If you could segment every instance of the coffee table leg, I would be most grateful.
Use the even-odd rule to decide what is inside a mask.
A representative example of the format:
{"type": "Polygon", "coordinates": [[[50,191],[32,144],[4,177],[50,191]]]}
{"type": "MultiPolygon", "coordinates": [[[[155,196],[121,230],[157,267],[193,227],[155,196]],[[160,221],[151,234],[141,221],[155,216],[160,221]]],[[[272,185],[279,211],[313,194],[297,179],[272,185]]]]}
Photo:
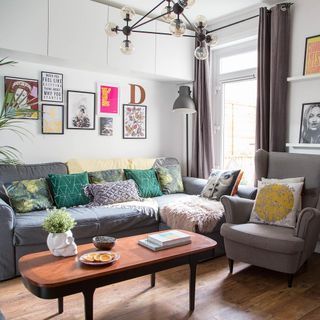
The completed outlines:
{"type": "Polygon", "coordinates": [[[59,297],[58,300],[58,313],[61,314],[63,313],[64,309],[63,301],[63,297],[59,297]]]}
{"type": "Polygon", "coordinates": [[[189,289],[189,310],[192,311],[195,309],[195,295],[196,277],[196,273],[197,263],[193,262],[190,262],[189,267],[190,265],[190,270],[189,289]]]}
{"type": "Polygon", "coordinates": [[[85,320],[93,320],[93,297],[95,289],[89,289],[85,291],[83,291],[85,307],[85,320]]]}
{"type": "Polygon", "coordinates": [[[156,278],[156,274],[154,273],[152,273],[151,276],[151,287],[154,287],[155,285],[156,278]]]}

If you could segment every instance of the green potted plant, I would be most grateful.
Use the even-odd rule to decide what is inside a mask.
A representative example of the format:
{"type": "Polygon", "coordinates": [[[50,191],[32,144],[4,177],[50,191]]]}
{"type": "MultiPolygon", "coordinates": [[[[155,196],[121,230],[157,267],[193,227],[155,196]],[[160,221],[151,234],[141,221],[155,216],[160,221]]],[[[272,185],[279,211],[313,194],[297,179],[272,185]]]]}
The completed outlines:
{"type": "Polygon", "coordinates": [[[64,256],[64,257],[76,255],[77,253],[77,249],[71,229],[76,225],[75,219],[72,218],[65,208],[57,209],[48,210],[48,215],[45,219],[43,225],[44,230],[48,232],[47,244],[50,251],[54,256],[64,256]]]}

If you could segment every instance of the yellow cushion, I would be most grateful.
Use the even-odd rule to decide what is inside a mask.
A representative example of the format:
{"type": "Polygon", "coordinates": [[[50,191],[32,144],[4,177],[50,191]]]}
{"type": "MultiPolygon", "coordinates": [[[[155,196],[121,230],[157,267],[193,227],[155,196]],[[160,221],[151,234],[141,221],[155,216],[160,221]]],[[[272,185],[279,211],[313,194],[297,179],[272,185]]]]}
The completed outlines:
{"type": "Polygon", "coordinates": [[[120,159],[122,158],[118,159],[108,159],[98,160],[86,159],[88,160],[75,159],[69,160],[67,163],[69,173],[77,173],[85,171],[90,172],[107,170],[112,169],[131,169],[129,159],[124,159],[126,158],[120,159]]]}
{"type": "Polygon", "coordinates": [[[135,158],[133,159],[129,159],[130,165],[130,169],[135,169],[144,170],[152,168],[156,159],[152,158],[153,159],[143,158],[135,158]]]}

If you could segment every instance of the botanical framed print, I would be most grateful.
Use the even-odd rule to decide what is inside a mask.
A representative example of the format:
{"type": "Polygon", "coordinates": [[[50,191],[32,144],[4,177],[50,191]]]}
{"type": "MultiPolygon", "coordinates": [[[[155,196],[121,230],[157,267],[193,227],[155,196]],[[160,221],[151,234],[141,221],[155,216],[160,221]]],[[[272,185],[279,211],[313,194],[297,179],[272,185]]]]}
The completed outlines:
{"type": "Polygon", "coordinates": [[[105,117],[101,117],[100,120],[100,135],[107,136],[113,136],[113,118],[105,117]]]}
{"type": "Polygon", "coordinates": [[[5,91],[5,108],[8,115],[10,111],[10,117],[16,118],[27,119],[31,119],[35,120],[39,119],[38,90],[38,80],[12,77],[8,77],[4,77],[5,91]]]}
{"type": "Polygon", "coordinates": [[[62,103],[63,101],[63,74],[43,71],[41,73],[41,99],[42,101],[51,102],[58,102],[62,103]]]}
{"type": "Polygon", "coordinates": [[[309,37],[306,40],[305,50],[304,71],[304,75],[320,73],[320,35],[309,37]]]}
{"type": "Polygon", "coordinates": [[[143,105],[135,105],[123,104],[123,139],[147,139],[147,125],[146,121],[147,117],[147,107],[143,105]]]}
{"type": "Polygon", "coordinates": [[[42,123],[42,134],[64,134],[64,106],[62,105],[50,104],[42,104],[42,111],[41,115],[42,123]]]}
{"type": "Polygon", "coordinates": [[[299,139],[299,143],[303,143],[318,144],[320,143],[320,102],[315,103],[307,103],[303,104],[302,108],[301,117],[300,134],[299,139]]]}
{"type": "Polygon", "coordinates": [[[119,114],[119,87],[115,85],[111,85],[103,83],[97,83],[98,91],[98,114],[102,116],[105,116],[109,114],[113,114],[114,115],[119,114]]]}
{"type": "Polygon", "coordinates": [[[91,92],[76,91],[68,90],[67,93],[67,129],[95,130],[95,93],[91,92]]]}

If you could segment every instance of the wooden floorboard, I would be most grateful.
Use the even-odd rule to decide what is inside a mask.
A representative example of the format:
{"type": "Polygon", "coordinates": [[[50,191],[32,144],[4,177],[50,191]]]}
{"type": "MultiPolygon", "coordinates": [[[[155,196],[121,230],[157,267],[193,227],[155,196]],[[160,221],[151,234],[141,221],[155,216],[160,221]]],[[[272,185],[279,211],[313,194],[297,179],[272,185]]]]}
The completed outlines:
{"type": "MultiPolygon", "coordinates": [[[[196,309],[191,315],[188,310],[188,266],[181,267],[165,271],[157,274],[156,288],[150,288],[150,277],[143,277],[97,289],[94,298],[94,318],[98,320],[172,320],[270,320],[320,320],[320,254],[314,254],[306,267],[294,279],[293,288],[287,288],[287,275],[240,263],[235,263],[233,276],[228,275],[228,263],[225,257],[218,258],[201,264],[198,268],[197,276],[196,309]]],[[[0,283],[0,308],[8,320],[27,320],[50,319],[57,320],[66,319],[75,320],[84,319],[83,308],[83,299],[81,294],[65,297],[65,312],[61,315],[57,315],[57,302],[53,300],[45,300],[37,298],[27,291],[19,278],[11,280],[0,283]]]]}

